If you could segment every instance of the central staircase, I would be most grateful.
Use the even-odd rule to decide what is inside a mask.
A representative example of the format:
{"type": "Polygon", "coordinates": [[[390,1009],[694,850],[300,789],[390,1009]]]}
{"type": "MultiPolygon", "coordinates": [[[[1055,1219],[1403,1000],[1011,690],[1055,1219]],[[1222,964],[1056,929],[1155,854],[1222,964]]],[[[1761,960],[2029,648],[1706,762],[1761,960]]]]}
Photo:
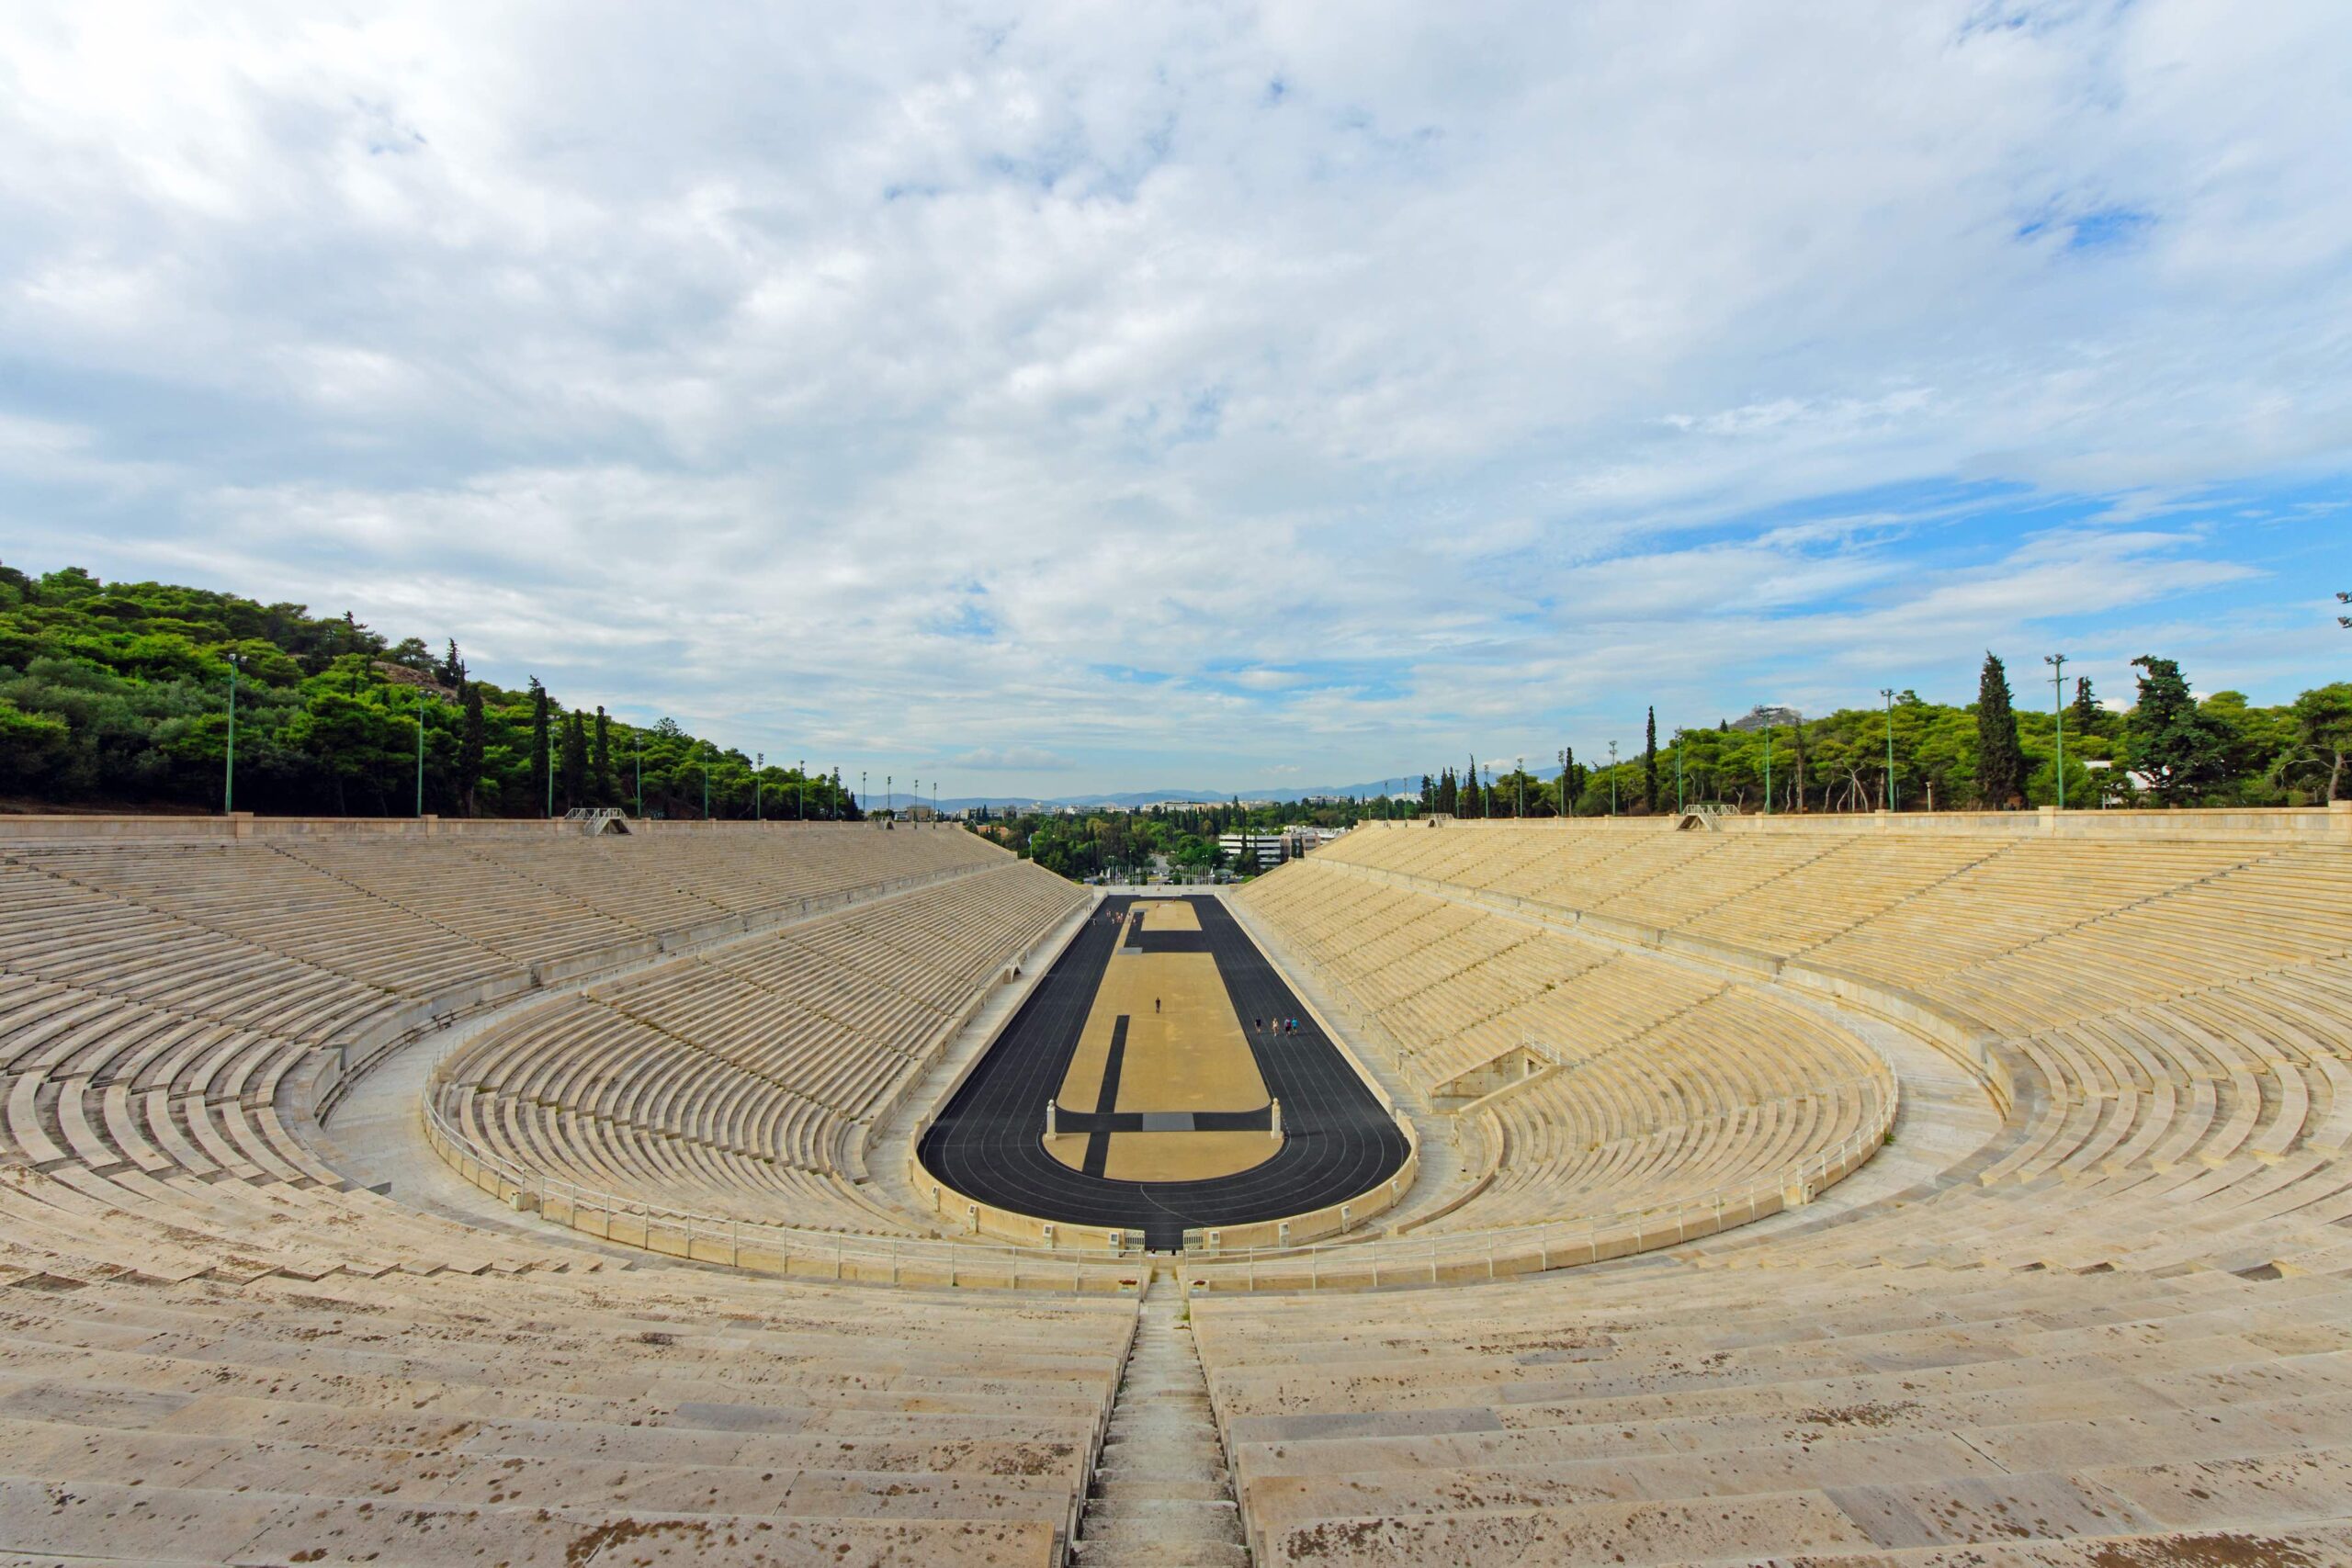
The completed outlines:
{"type": "Polygon", "coordinates": [[[1075,1561],[1089,1567],[1139,1565],[1143,1568],[1246,1568],[1249,1558],[1204,1377],[1181,1292],[1157,1274],[1147,1285],[1138,1325],[1081,1518],[1075,1561]]]}

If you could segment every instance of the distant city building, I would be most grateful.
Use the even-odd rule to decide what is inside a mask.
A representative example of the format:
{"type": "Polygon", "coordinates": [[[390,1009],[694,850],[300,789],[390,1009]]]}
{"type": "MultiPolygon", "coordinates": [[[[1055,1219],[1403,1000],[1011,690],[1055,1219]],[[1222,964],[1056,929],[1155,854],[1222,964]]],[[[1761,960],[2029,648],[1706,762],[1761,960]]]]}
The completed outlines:
{"type": "Polygon", "coordinates": [[[1304,825],[1286,828],[1282,835],[1285,842],[1284,859],[1299,858],[1312,851],[1342,836],[1347,829],[1304,825]]]}
{"type": "Polygon", "coordinates": [[[1219,834],[1219,846],[1227,857],[1240,863],[1253,863],[1261,869],[1279,864],[1287,857],[1287,836],[1281,832],[1257,832],[1237,831],[1219,834]]]}

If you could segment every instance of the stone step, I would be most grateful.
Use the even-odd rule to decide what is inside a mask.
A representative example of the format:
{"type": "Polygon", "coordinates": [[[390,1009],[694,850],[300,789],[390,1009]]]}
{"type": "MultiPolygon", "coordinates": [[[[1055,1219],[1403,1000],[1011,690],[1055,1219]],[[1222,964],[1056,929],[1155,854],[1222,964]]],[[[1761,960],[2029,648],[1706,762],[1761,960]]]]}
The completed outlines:
{"type": "Polygon", "coordinates": [[[1167,1295],[1154,1303],[1148,1292],[1089,1490],[1074,1552],[1080,1562],[1245,1568],[1249,1559],[1205,1381],[1188,1325],[1176,1321],[1181,1303],[1167,1295]]]}
{"type": "Polygon", "coordinates": [[[1089,1518],[1082,1538],[1095,1547],[1158,1541],[1237,1542],[1240,1540],[1237,1506],[1230,1500],[1154,1499],[1121,1496],[1116,1519],[1089,1518]]]}
{"type": "Polygon", "coordinates": [[[1128,1469],[1109,1472],[1097,1469],[1096,1495],[1106,1482],[1115,1482],[1124,1498],[1212,1501],[1231,1499],[1231,1490],[1220,1463],[1213,1478],[1184,1464],[1170,1464],[1168,1476],[1153,1476],[1128,1469]]]}
{"type": "Polygon", "coordinates": [[[1076,1562],[1115,1565],[1119,1568],[1249,1568],[1250,1561],[1247,1549],[1240,1544],[1184,1541],[1159,1541],[1095,1546],[1082,1540],[1073,1549],[1076,1562]]]}

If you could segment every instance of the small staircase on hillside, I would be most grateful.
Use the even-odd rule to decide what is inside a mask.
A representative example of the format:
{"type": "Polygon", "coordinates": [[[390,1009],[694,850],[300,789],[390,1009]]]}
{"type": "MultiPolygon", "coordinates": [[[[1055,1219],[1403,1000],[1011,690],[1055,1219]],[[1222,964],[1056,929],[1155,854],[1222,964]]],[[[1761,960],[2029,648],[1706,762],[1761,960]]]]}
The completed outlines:
{"type": "Polygon", "coordinates": [[[1136,1331],[1081,1518],[1072,1561],[1088,1568],[1246,1568],[1250,1561],[1206,1384],[1180,1290],[1156,1274],[1147,1287],[1136,1331]]]}

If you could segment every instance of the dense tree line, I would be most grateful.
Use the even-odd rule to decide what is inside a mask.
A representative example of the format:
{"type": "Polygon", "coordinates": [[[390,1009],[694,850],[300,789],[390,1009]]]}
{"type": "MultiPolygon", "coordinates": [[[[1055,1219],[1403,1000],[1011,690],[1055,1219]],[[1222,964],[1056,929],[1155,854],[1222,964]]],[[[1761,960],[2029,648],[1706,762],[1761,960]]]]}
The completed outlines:
{"type": "Polygon", "coordinates": [[[2047,705],[2016,706],[2002,660],[1988,653],[1980,672],[1978,701],[1965,707],[1928,703],[1906,690],[1879,707],[1848,708],[1814,718],[1763,710],[1738,722],[1680,729],[1661,744],[1652,709],[1642,751],[1610,767],[1588,768],[1564,749],[1546,776],[1476,763],[1422,776],[1416,810],[1468,818],[1561,815],[1633,814],[1706,802],[1747,810],[1773,812],[2019,808],[2057,803],[2063,738],[2064,797],[2068,807],[2303,806],[2352,795],[2352,682],[2316,686],[2280,706],[2256,706],[2232,690],[2196,699],[2177,661],[2154,656],[2138,658],[2132,706],[2120,711],[2099,704],[2087,679],[2075,679],[2062,713],[2047,705]]]}
{"type": "Polygon", "coordinates": [[[438,655],[415,637],[393,643],[351,617],[312,616],[304,607],[153,582],[107,584],[74,567],[35,578],[0,564],[0,795],[32,803],[219,810],[222,803],[232,674],[235,684],[235,807],[271,814],[404,815],[416,809],[421,736],[424,810],[447,815],[526,817],[604,805],[665,817],[752,817],[837,818],[857,815],[839,775],[773,766],[688,734],[668,718],[647,728],[560,703],[535,678],[519,693],[472,677],[453,640],[438,655]]]}
{"type": "Polygon", "coordinates": [[[1404,802],[1388,808],[1376,799],[1350,798],[1279,803],[1157,807],[1135,812],[1101,809],[1086,812],[979,812],[975,829],[1048,869],[1078,881],[1105,875],[1123,880],[1148,874],[1163,856],[1170,871],[1179,874],[1244,874],[1255,868],[1236,865],[1217,843],[1221,834],[1238,831],[1271,832],[1294,824],[1342,829],[1367,818],[1406,814],[1404,802]]]}
{"type": "MultiPolygon", "coordinates": [[[[436,654],[419,637],[392,642],[349,616],[312,616],[304,607],[153,582],[107,584],[74,567],[34,578],[0,564],[0,795],[29,803],[219,808],[234,677],[237,806],[268,813],[399,815],[416,809],[421,725],[424,810],[448,815],[528,816],[605,804],[668,817],[854,817],[857,806],[839,775],[770,765],[690,735],[668,719],[646,728],[560,702],[535,678],[519,693],[472,678],[454,640],[436,654]]],[[[2060,790],[2060,715],[2045,703],[2014,704],[2006,666],[1988,652],[1972,705],[1935,705],[1905,691],[1883,705],[1804,717],[1777,710],[1659,736],[1652,707],[1638,750],[1609,766],[1589,766],[1567,748],[1533,769],[1468,760],[1420,779],[1418,801],[1350,800],[1006,818],[989,827],[1014,848],[1073,877],[1134,870],[1162,855],[1183,870],[1216,869],[1218,833],[1308,821],[1329,827],[1402,811],[1486,817],[1626,814],[1709,802],[1779,812],[2029,807],[2054,802],[2060,790]]],[[[2177,661],[2150,655],[2134,661],[2136,689],[2128,710],[2109,709],[2079,678],[2064,710],[2064,790],[2068,805],[2258,806],[2307,804],[2352,795],[2352,682],[2318,685],[2281,706],[2257,707],[2230,690],[2197,700],[2177,661]]]]}

